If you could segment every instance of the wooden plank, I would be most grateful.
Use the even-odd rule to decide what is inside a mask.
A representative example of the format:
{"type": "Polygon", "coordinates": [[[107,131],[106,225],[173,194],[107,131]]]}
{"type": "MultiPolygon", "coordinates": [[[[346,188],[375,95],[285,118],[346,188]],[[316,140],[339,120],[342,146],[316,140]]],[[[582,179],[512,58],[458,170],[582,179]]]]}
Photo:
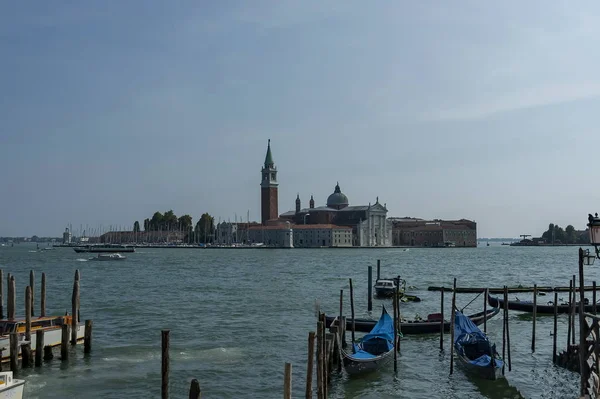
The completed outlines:
{"type": "Polygon", "coordinates": [[[306,386],[305,395],[306,399],[312,399],[312,383],[313,371],[314,357],[315,335],[315,331],[310,331],[308,339],[308,356],[307,365],[306,386]]]}

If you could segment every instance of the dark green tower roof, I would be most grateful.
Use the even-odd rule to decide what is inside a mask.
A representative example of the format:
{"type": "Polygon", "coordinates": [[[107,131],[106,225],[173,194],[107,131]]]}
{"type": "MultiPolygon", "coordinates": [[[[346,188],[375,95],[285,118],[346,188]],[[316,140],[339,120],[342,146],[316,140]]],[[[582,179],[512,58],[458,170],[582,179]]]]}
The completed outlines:
{"type": "Polygon", "coordinates": [[[270,138],[268,141],[268,146],[264,164],[265,169],[266,168],[270,168],[274,167],[274,164],[271,152],[270,143],[270,138]]]}

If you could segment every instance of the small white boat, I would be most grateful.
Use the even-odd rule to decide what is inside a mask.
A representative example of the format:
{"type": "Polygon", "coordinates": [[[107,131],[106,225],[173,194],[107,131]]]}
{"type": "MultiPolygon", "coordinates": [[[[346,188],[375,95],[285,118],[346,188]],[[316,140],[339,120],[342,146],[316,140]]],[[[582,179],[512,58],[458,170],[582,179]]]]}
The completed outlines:
{"type": "Polygon", "coordinates": [[[97,255],[97,257],[90,258],[90,260],[103,261],[121,260],[125,260],[127,258],[119,253],[101,254],[103,253],[101,253],[97,255]]]}
{"type": "Polygon", "coordinates": [[[0,399],[23,399],[23,392],[25,381],[18,379],[13,379],[13,374],[12,370],[7,372],[0,372],[0,399]]]}

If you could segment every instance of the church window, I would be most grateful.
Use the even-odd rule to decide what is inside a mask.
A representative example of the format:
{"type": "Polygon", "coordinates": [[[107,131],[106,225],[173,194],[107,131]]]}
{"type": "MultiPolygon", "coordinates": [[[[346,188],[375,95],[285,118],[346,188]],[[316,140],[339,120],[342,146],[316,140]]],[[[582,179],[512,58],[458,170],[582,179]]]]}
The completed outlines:
{"type": "Polygon", "coordinates": [[[275,173],[271,173],[271,179],[274,180],[275,180],[275,173]]]}

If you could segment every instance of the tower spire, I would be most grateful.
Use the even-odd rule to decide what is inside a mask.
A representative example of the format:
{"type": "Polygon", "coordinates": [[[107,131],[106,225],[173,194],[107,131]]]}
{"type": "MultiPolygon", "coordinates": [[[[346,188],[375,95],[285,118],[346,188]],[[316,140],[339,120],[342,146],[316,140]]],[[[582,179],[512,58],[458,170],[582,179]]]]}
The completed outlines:
{"type": "Polygon", "coordinates": [[[264,167],[267,168],[273,168],[274,166],[274,164],[271,151],[270,143],[270,139],[268,139],[268,143],[267,152],[265,158],[264,167]]]}

